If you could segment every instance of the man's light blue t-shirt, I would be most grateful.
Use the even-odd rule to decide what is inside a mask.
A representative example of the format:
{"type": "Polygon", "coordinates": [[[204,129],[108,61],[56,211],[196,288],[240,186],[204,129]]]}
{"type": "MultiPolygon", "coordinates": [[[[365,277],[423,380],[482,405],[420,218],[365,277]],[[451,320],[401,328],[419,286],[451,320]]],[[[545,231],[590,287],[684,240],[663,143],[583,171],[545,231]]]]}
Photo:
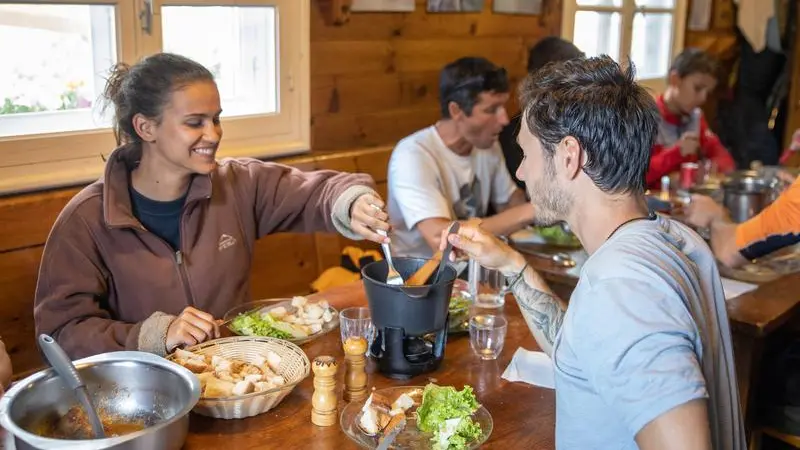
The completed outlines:
{"type": "Polygon", "coordinates": [[[721,282],[713,255],[699,236],[682,224],[660,216],[653,220],[640,220],[624,225],[586,261],[554,346],[554,357],[557,405],[556,443],[558,449],[636,449],[635,436],[645,425],[665,412],[694,399],[707,398],[712,441],[716,450],[742,450],[746,448],[735,373],[730,329],[721,282]]]}

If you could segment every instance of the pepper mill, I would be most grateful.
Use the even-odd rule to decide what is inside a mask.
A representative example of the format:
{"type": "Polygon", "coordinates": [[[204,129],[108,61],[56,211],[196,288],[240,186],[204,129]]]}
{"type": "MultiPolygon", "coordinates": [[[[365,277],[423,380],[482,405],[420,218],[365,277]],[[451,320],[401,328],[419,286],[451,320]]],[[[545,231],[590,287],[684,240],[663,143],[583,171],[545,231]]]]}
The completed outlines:
{"type": "Polygon", "coordinates": [[[335,377],[338,367],[336,360],[330,356],[319,356],[314,359],[312,367],[314,374],[314,386],[315,390],[312,397],[312,407],[311,420],[313,424],[320,426],[329,426],[334,425],[337,421],[337,398],[335,392],[335,377]]]}
{"type": "Polygon", "coordinates": [[[367,340],[363,337],[360,336],[347,338],[344,344],[345,358],[346,367],[345,378],[344,400],[350,402],[363,400],[367,398],[367,376],[365,368],[366,362],[367,340]]]}

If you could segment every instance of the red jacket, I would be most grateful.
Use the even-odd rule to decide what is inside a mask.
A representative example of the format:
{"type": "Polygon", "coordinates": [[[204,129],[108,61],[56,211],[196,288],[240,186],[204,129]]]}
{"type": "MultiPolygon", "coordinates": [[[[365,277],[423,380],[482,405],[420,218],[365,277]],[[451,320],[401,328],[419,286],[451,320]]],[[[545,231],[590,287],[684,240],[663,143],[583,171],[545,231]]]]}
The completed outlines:
{"type": "Polygon", "coordinates": [[[726,173],[735,169],[735,162],[715,133],[708,128],[708,124],[700,112],[695,116],[690,115],[680,116],[673,113],[667,109],[662,94],[656,99],[662,119],[657,140],[651,152],[650,164],[646,179],[648,187],[656,189],[662,176],[678,171],[683,162],[698,162],[698,155],[693,155],[685,157],[681,155],[678,141],[683,133],[690,130],[697,130],[699,125],[700,153],[703,158],[715,161],[719,172],[726,173]]]}

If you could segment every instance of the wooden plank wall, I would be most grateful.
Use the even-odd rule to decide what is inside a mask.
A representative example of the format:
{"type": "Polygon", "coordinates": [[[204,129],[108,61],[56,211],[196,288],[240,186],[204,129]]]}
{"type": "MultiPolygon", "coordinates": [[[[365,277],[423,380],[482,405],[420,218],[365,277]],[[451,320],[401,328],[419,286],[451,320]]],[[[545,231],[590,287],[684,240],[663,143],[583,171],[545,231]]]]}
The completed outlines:
{"type": "MultiPolygon", "coordinates": [[[[466,14],[430,14],[425,11],[426,0],[417,0],[415,12],[409,13],[351,13],[349,22],[339,26],[325,25],[326,17],[317,6],[312,9],[311,40],[311,81],[312,147],[316,149],[341,149],[393,143],[413,131],[434,123],[439,118],[438,93],[438,71],[447,63],[463,56],[482,56],[507,69],[515,82],[525,75],[528,48],[542,37],[559,33],[561,16],[561,0],[547,0],[542,16],[500,15],[492,13],[491,1],[486,1],[482,13],[466,14]]],[[[515,110],[516,101],[512,101],[511,110],[515,110]]]]}
{"type": "MultiPolygon", "coordinates": [[[[489,1],[481,14],[426,14],[424,0],[417,1],[417,11],[408,14],[354,13],[349,23],[341,26],[328,25],[317,0],[312,0],[311,47],[312,156],[284,160],[303,169],[323,168],[370,173],[376,180],[380,191],[385,195],[386,168],[391,147],[398,139],[438,119],[437,92],[437,70],[447,62],[465,55],[485,56],[506,67],[517,80],[524,74],[528,46],[543,36],[559,33],[561,1],[547,0],[549,12],[542,16],[502,16],[492,14],[489,1]]],[[[34,344],[32,303],[42,247],[58,213],[78,189],[74,188],[20,196],[0,198],[0,333],[10,352],[16,374],[42,365],[34,344]]],[[[253,294],[257,299],[309,292],[310,284],[324,269],[338,264],[342,246],[353,243],[334,235],[285,234],[260,240],[255,253],[252,272],[253,294]]]]}

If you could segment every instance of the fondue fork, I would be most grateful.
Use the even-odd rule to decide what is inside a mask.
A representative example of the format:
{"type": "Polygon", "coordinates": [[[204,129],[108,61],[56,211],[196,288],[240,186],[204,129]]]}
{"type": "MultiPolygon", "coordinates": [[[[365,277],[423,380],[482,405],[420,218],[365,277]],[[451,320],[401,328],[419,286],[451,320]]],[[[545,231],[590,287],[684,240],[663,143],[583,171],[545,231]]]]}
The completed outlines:
{"type": "MultiPolygon", "coordinates": [[[[388,266],[388,272],[387,276],[386,283],[390,285],[396,285],[400,286],[405,283],[402,277],[399,273],[395,268],[393,264],[390,245],[387,243],[380,243],[386,258],[388,266]]],[[[377,230],[377,233],[385,237],[387,234],[384,230],[377,230]]]]}
{"type": "MultiPolygon", "coordinates": [[[[396,269],[393,264],[390,245],[386,242],[382,242],[381,245],[383,251],[388,265],[388,272],[386,282],[387,284],[392,285],[402,286],[405,282],[402,277],[396,269]]],[[[387,237],[387,232],[383,230],[375,230],[378,234],[384,237],[387,237]]],[[[381,209],[375,205],[370,205],[375,209],[380,211],[381,209]]]]}

